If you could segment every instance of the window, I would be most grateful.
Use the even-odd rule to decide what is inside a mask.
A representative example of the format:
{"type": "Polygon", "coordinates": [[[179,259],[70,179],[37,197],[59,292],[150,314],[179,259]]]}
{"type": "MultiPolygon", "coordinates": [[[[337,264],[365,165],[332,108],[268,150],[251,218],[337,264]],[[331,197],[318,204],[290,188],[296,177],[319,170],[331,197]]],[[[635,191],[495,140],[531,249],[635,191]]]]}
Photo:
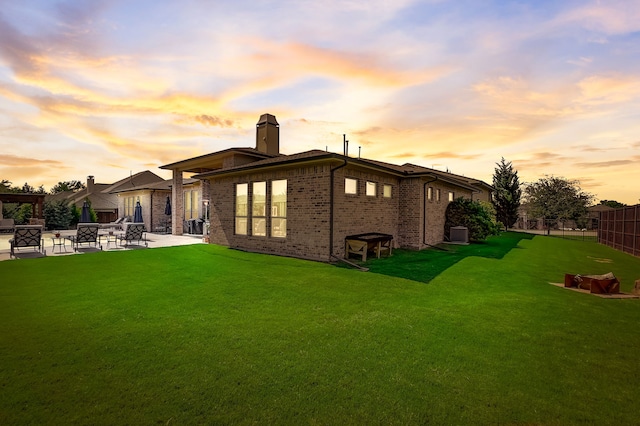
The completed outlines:
{"type": "Polygon", "coordinates": [[[287,198],[287,180],[277,180],[271,182],[271,236],[281,238],[286,237],[287,198]]]}
{"type": "Polygon", "coordinates": [[[441,193],[440,189],[436,189],[436,201],[438,201],[439,202],[441,198],[441,193]]]}
{"type": "Polygon", "coordinates": [[[369,196],[376,196],[376,192],[377,186],[375,182],[366,181],[366,195],[369,196]]]}
{"type": "Polygon", "coordinates": [[[184,219],[186,220],[195,219],[199,218],[199,210],[198,191],[194,190],[189,190],[184,192],[184,211],[185,215],[184,219]]]}
{"type": "Polygon", "coordinates": [[[384,185],[383,188],[383,197],[386,198],[391,198],[392,196],[392,186],[390,185],[384,185]]]}
{"type": "Polygon", "coordinates": [[[345,178],[345,194],[357,194],[357,179],[345,178]]]}
{"type": "Polygon", "coordinates": [[[454,201],[454,192],[450,192],[452,191],[448,192],[448,201],[450,202],[454,201]]]}
{"type": "Polygon", "coordinates": [[[427,190],[427,199],[431,201],[432,199],[433,201],[433,189],[432,187],[428,187],[427,190]]]}
{"type": "Polygon", "coordinates": [[[252,235],[257,236],[266,236],[266,182],[254,182],[252,185],[252,235]]]}
{"type": "Polygon", "coordinates": [[[235,233],[238,235],[247,235],[248,208],[248,184],[245,183],[241,184],[236,184],[235,218],[235,233]]]}
{"type": "Polygon", "coordinates": [[[125,198],[124,199],[124,217],[133,217],[134,213],[135,199],[135,197],[127,197],[125,198]]]}

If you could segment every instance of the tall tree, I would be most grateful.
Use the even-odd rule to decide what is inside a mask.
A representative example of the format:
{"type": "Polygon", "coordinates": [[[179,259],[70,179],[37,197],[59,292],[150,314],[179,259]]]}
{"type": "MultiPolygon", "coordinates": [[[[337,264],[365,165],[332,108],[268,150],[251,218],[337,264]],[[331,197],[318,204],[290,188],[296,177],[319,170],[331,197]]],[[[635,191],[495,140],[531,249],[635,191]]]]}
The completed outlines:
{"type": "Polygon", "coordinates": [[[601,200],[600,203],[601,205],[605,205],[614,208],[619,208],[624,207],[627,205],[614,200],[601,200]]]}
{"type": "Polygon", "coordinates": [[[518,210],[521,204],[522,189],[519,181],[518,172],[514,170],[511,163],[502,158],[500,163],[496,163],[497,167],[495,169],[493,179],[493,184],[495,191],[492,202],[496,212],[496,219],[503,224],[505,228],[509,228],[513,226],[518,219],[518,210]]]}
{"type": "Polygon", "coordinates": [[[77,191],[85,188],[85,185],[81,181],[75,180],[69,181],[63,181],[59,182],[51,188],[50,193],[55,194],[62,192],[69,191],[77,191]]]}
{"type": "Polygon", "coordinates": [[[577,180],[569,180],[561,177],[548,176],[525,186],[525,198],[529,205],[529,213],[534,217],[540,217],[545,219],[547,223],[551,221],[570,220],[579,221],[587,217],[587,208],[592,204],[594,197],[592,194],[582,191],[577,180]]]}

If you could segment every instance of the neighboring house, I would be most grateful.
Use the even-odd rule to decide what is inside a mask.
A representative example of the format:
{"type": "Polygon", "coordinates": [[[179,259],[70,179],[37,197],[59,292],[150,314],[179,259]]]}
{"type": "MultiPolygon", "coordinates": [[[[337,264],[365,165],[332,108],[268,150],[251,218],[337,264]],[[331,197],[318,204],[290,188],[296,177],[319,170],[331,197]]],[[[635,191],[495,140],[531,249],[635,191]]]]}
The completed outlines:
{"type": "Polygon", "coordinates": [[[98,223],[107,223],[116,219],[118,214],[117,205],[117,197],[113,195],[103,193],[102,191],[111,185],[105,184],[95,183],[94,176],[88,176],[87,179],[86,187],[77,191],[66,191],[46,196],[46,201],[49,202],[63,200],[70,204],[74,204],[77,208],[81,209],[85,200],[89,201],[92,209],[96,212],[98,223]]]}
{"type": "Polygon", "coordinates": [[[446,206],[455,198],[462,197],[489,201],[491,186],[478,180],[410,164],[399,165],[316,150],[289,155],[279,154],[279,126],[274,116],[264,113],[257,124],[256,148],[234,148],[162,166],[173,171],[174,234],[183,233],[175,219],[183,214],[174,201],[183,199],[180,193],[183,172],[198,173],[191,177],[202,180],[204,201],[210,204],[210,242],[241,249],[325,261],[331,260],[332,256],[343,257],[345,252],[345,236],[371,232],[392,234],[395,247],[423,249],[445,240],[444,227],[446,206]]]}
{"type": "MultiPolygon", "coordinates": [[[[167,199],[172,193],[172,180],[164,180],[155,174],[157,179],[148,179],[148,183],[137,182],[136,186],[122,185],[118,188],[110,190],[112,194],[116,194],[118,198],[118,208],[122,213],[120,217],[125,217],[130,221],[133,217],[136,201],[141,203],[143,219],[147,230],[163,232],[170,227],[171,218],[165,214],[167,199]]],[[[180,218],[180,222],[196,219],[201,219],[203,213],[201,208],[202,190],[202,181],[194,179],[184,179],[182,187],[183,199],[183,214],[180,218]]]]}
{"type": "Polygon", "coordinates": [[[153,230],[154,222],[161,221],[159,211],[161,207],[162,219],[165,219],[164,210],[167,195],[170,194],[170,189],[165,180],[159,176],[147,170],[142,172],[137,173],[114,183],[103,190],[105,194],[115,197],[118,214],[117,218],[125,218],[129,221],[133,220],[134,211],[136,202],[140,202],[142,209],[143,220],[148,231],[153,230]]]}

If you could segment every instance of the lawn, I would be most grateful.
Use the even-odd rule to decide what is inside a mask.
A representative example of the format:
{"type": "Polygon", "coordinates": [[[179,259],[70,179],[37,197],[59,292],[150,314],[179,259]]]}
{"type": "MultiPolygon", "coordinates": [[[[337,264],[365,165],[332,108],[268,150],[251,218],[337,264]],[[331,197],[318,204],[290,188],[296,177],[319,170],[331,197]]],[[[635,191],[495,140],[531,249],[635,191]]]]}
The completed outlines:
{"type": "Polygon", "coordinates": [[[212,245],[200,245],[0,262],[0,424],[580,424],[636,424],[640,371],[640,300],[607,300],[554,287],[548,283],[561,281],[565,272],[594,273],[615,272],[628,292],[640,275],[640,260],[594,243],[508,233],[482,244],[451,247],[452,251],[394,252],[393,258],[369,261],[370,273],[313,262],[240,252],[212,245]]]}

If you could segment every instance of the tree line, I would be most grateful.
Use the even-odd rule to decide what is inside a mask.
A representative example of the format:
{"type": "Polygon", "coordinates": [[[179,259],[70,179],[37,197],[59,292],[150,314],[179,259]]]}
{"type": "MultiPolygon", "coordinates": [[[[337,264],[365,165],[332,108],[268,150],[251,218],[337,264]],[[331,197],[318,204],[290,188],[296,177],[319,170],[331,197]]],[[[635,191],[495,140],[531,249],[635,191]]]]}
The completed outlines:
{"type": "MultiPolygon", "coordinates": [[[[81,209],[74,204],[70,204],[65,200],[49,200],[44,203],[43,210],[43,214],[47,228],[51,230],[58,229],[67,229],[80,221],[81,213],[81,209]]],[[[78,180],[62,181],[53,186],[50,191],[46,191],[43,184],[36,188],[26,183],[21,186],[13,186],[11,181],[4,179],[0,181],[0,193],[15,193],[46,194],[53,195],[64,192],[76,192],[86,188],[85,184],[78,180]]],[[[2,209],[3,217],[8,218],[13,218],[17,225],[28,224],[32,214],[32,209],[31,204],[3,203],[2,209]]],[[[90,214],[93,222],[97,222],[97,214],[90,206],[90,214]]],[[[86,199],[90,204],[90,200],[86,199]]]]}

